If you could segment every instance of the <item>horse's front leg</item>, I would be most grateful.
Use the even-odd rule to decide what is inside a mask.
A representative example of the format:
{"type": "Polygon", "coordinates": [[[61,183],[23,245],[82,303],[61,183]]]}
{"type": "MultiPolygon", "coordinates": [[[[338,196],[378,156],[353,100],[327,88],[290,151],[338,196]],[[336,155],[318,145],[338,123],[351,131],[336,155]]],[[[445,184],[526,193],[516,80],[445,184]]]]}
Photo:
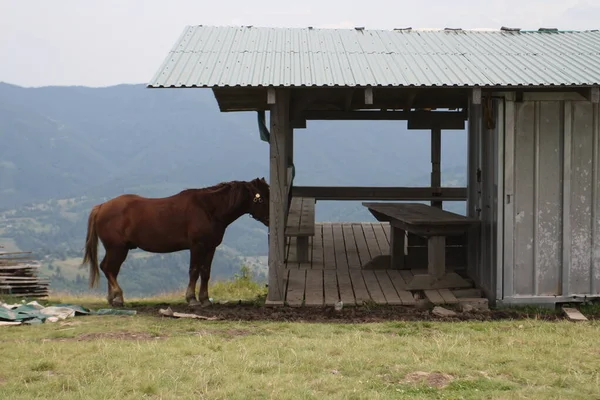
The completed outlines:
{"type": "Polygon", "coordinates": [[[186,291],[186,295],[185,297],[188,304],[192,307],[202,305],[196,298],[195,289],[196,291],[196,285],[199,278],[202,265],[203,262],[206,257],[206,252],[202,245],[197,245],[190,248],[189,284],[186,291]]]}
{"type": "Polygon", "coordinates": [[[211,267],[216,248],[212,248],[206,252],[205,258],[200,269],[200,273],[201,281],[199,293],[199,299],[200,303],[204,306],[211,304],[209,299],[208,288],[208,284],[210,277],[211,267]]]}

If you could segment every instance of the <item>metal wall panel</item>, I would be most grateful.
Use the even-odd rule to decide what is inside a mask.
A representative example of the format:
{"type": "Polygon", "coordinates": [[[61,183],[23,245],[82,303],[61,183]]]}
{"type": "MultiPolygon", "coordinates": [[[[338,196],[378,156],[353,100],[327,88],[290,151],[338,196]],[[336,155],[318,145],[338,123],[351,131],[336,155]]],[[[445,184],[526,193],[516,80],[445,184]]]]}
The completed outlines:
{"type": "Polygon", "coordinates": [[[598,209],[598,105],[587,101],[562,101],[557,96],[557,100],[534,100],[515,103],[508,101],[504,146],[505,150],[503,211],[505,215],[503,231],[504,235],[503,266],[503,301],[509,303],[551,303],[589,296],[600,296],[600,274],[597,267],[600,257],[600,238],[597,234],[600,222],[597,217],[598,209]],[[514,130],[507,125],[514,117],[514,130]],[[508,111],[514,107],[514,114],[508,111]]]}
{"type": "MultiPolygon", "coordinates": [[[[470,264],[469,275],[492,302],[502,293],[498,291],[498,247],[503,237],[498,238],[498,220],[499,216],[498,207],[498,183],[501,175],[498,168],[499,152],[499,140],[502,136],[504,123],[500,122],[494,128],[490,129],[485,126],[480,114],[475,114],[476,119],[470,119],[469,123],[472,130],[470,137],[473,141],[473,147],[477,153],[477,167],[480,171],[480,180],[476,184],[477,192],[474,205],[479,211],[472,214],[481,220],[478,232],[474,236],[475,250],[472,255],[476,260],[470,264]]],[[[491,104],[495,115],[503,116],[503,102],[498,99],[494,99],[491,104]]]]}
{"type": "Polygon", "coordinates": [[[582,294],[591,293],[590,283],[592,252],[592,216],[591,212],[593,204],[592,178],[594,129],[592,129],[593,113],[592,103],[582,102],[573,102],[566,105],[570,110],[571,119],[564,122],[571,125],[571,173],[570,210],[569,214],[571,230],[570,241],[565,247],[565,251],[570,251],[569,287],[568,285],[569,294],[582,294]]]}
{"type": "Polygon", "coordinates": [[[535,177],[533,186],[535,190],[534,195],[535,202],[533,206],[537,211],[534,215],[535,236],[533,240],[534,248],[533,254],[534,258],[532,265],[535,269],[532,277],[534,286],[533,293],[537,295],[552,295],[559,292],[561,261],[562,221],[562,195],[563,179],[560,173],[562,158],[562,147],[560,130],[561,122],[561,102],[536,102],[534,111],[535,119],[534,133],[536,150],[534,160],[535,177]]]}

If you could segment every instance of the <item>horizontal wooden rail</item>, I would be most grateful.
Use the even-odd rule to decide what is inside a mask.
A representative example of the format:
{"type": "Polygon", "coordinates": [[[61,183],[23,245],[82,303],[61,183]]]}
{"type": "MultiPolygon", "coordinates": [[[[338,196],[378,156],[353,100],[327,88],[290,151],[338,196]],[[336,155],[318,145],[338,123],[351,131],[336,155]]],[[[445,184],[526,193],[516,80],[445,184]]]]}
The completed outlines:
{"type": "Polygon", "coordinates": [[[437,189],[429,187],[351,187],[345,186],[341,187],[321,186],[294,186],[291,193],[295,197],[313,197],[317,200],[377,200],[416,201],[430,201],[434,200],[447,201],[467,201],[467,187],[444,187],[437,189]]]}
{"type": "Polygon", "coordinates": [[[464,121],[468,118],[466,112],[447,111],[382,111],[335,111],[325,110],[323,111],[305,111],[298,115],[307,120],[410,120],[414,118],[441,121],[447,120],[456,121],[464,121]]]}
{"type": "Polygon", "coordinates": [[[447,112],[413,111],[407,112],[399,111],[306,111],[295,118],[295,124],[302,128],[306,127],[299,121],[312,120],[404,120],[408,121],[408,129],[427,130],[437,127],[443,130],[463,130],[465,127],[466,113],[462,112],[447,112]]]}

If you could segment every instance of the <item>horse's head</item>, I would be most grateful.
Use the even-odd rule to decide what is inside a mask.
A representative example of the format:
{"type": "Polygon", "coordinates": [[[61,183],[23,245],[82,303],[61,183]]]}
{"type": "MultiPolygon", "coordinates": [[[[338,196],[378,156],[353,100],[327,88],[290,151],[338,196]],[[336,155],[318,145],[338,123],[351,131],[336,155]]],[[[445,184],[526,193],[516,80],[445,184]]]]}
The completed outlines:
{"type": "Polygon", "coordinates": [[[256,178],[250,182],[253,193],[252,203],[251,203],[249,212],[252,217],[262,223],[269,228],[269,192],[270,194],[269,185],[264,178],[256,178]]]}

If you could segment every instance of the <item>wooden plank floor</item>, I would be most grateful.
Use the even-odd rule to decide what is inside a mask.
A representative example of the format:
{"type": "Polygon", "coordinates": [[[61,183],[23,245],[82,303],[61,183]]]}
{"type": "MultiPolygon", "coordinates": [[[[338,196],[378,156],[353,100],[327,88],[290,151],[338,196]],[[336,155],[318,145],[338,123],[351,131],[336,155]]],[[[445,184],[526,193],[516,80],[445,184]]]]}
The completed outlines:
{"type": "Polygon", "coordinates": [[[409,291],[407,284],[414,274],[423,273],[423,270],[404,270],[386,269],[384,262],[389,262],[390,246],[390,227],[388,223],[334,223],[324,222],[315,224],[315,236],[309,239],[309,260],[305,263],[298,263],[296,259],[295,238],[288,238],[286,249],[286,268],[285,272],[286,302],[289,306],[331,306],[340,300],[346,305],[360,305],[368,302],[387,305],[415,305],[417,297],[425,297],[435,304],[456,304],[464,287],[456,291],[446,289],[419,291],[409,291]]]}

